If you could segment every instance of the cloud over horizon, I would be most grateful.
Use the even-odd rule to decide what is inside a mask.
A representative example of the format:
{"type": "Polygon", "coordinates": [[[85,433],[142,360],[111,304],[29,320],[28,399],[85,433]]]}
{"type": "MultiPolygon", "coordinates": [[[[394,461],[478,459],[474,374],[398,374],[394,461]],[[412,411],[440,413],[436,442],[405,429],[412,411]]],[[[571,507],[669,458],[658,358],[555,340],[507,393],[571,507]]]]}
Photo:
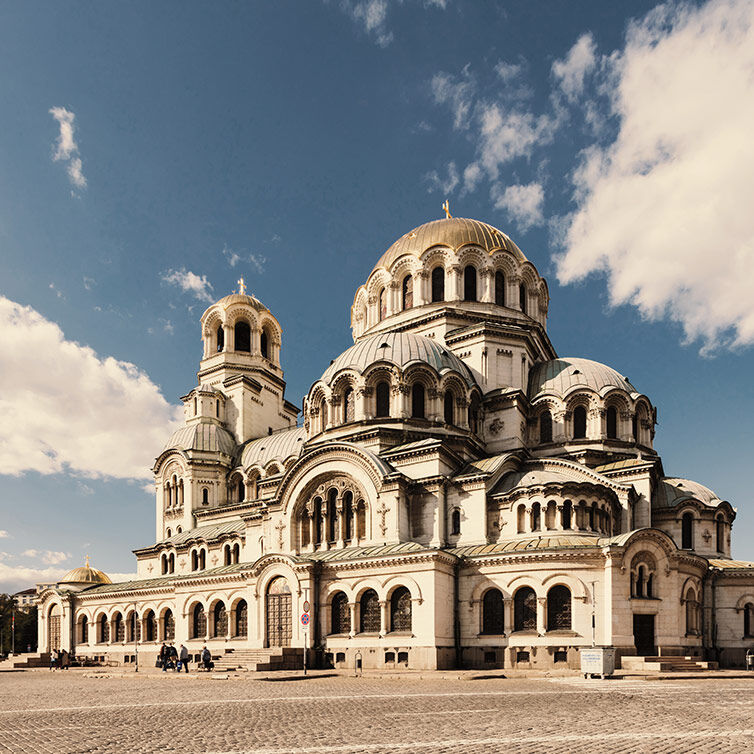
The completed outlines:
{"type": "Polygon", "coordinates": [[[82,162],[77,144],[74,137],[75,131],[75,114],[63,107],[52,107],[49,112],[57,122],[59,126],[59,132],[53,157],[53,161],[66,163],[66,170],[71,184],[77,189],[86,188],[87,182],[82,170],[82,162]]]}
{"type": "Polygon", "coordinates": [[[180,271],[171,269],[161,275],[161,279],[166,283],[177,286],[182,292],[191,294],[200,301],[204,301],[208,303],[214,303],[214,298],[212,292],[213,287],[209,282],[205,275],[198,275],[181,267],[180,271]]]}
{"type": "Polygon", "coordinates": [[[0,436],[0,474],[15,476],[31,471],[46,475],[66,472],[92,478],[150,479],[153,460],[181,419],[181,407],[169,404],[149,377],[135,365],[108,357],[100,357],[93,349],[67,339],[58,325],[48,320],[35,310],[0,296],[0,414],[8,430],[0,436]],[[28,369],[29,353],[34,354],[36,369],[28,369]]]}

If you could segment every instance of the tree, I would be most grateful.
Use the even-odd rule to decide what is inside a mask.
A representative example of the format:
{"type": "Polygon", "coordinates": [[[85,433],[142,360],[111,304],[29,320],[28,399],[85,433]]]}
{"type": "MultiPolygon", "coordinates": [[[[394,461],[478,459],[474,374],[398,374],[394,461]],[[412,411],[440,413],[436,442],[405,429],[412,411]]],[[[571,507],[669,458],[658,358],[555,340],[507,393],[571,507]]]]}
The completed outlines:
{"type": "Polygon", "coordinates": [[[12,644],[13,630],[12,623],[15,615],[15,649],[17,653],[26,652],[28,647],[33,651],[37,649],[37,609],[35,605],[23,611],[14,606],[14,599],[12,595],[6,594],[0,594],[0,647],[2,655],[12,652],[12,644]]]}

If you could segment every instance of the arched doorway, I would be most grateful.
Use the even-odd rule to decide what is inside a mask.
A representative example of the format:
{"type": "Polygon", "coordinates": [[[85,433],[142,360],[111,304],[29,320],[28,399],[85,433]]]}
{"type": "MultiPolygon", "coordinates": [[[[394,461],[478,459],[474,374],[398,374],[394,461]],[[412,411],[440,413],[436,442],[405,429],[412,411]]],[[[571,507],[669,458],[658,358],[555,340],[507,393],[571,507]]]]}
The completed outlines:
{"type": "Polygon", "coordinates": [[[61,608],[57,605],[53,605],[49,613],[48,626],[48,650],[50,651],[61,648],[61,608]]]}
{"type": "Polygon", "coordinates": [[[273,579],[268,586],[266,598],[266,612],[267,646],[272,646],[287,647],[291,645],[292,627],[292,600],[290,587],[284,577],[280,576],[273,579]]]}

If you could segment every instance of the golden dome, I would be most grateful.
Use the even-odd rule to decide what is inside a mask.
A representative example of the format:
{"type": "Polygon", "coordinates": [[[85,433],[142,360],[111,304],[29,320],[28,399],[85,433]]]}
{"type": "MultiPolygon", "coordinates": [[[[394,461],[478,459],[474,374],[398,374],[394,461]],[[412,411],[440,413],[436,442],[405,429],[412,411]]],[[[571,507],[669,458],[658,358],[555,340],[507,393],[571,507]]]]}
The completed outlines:
{"type": "Polygon", "coordinates": [[[450,217],[426,223],[410,231],[400,238],[387,250],[376,264],[374,269],[384,268],[389,270],[395,261],[405,255],[410,255],[418,258],[431,247],[439,245],[450,247],[456,252],[465,245],[472,244],[480,247],[489,253],[500,250],[506,250],[513,254],[519,261],[526,261],[526,257],[510,238],[495,227],[477,220],[464,218],[450,217]]]}
{"type": "Polygon", "coordinates": [[[61,579],[59,583],[84,584],[108,584],[112,583],[109,577],[103,572],[97,569],[93,568],[89,565],[89,558],[87,555],[85,565],[74,569],[69,572],[61,579]]]}

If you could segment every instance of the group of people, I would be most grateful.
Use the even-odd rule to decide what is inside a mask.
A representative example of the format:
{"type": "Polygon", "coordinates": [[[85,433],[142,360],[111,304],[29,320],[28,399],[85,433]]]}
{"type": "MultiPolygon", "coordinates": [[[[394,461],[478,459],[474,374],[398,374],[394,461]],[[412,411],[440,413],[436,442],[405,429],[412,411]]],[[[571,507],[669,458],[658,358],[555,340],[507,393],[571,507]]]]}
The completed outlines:
{"type": "MultiPolygon", "coordinates": [[[[163,643],[158,655],[157,664],[165,672],[169,669],[179,672],[183,669],[187,674],[189,671],[189,663],[191,660],[191,656],[185,645],[181,644],[179,650],[172,644],[163,643]]],[[[211,654],[205,644],[202,650],[200,657],[201,664],[206,670],[210,670],[214,665],[212,661],[211,654]]]]}
{"type": "Polygon", "coordinates": [[[53,649],[50,654],[50,670],[54,670],[58,669],[65,670],[69,669],[71,660],[71,655],[66,649],[53,649]]]}

